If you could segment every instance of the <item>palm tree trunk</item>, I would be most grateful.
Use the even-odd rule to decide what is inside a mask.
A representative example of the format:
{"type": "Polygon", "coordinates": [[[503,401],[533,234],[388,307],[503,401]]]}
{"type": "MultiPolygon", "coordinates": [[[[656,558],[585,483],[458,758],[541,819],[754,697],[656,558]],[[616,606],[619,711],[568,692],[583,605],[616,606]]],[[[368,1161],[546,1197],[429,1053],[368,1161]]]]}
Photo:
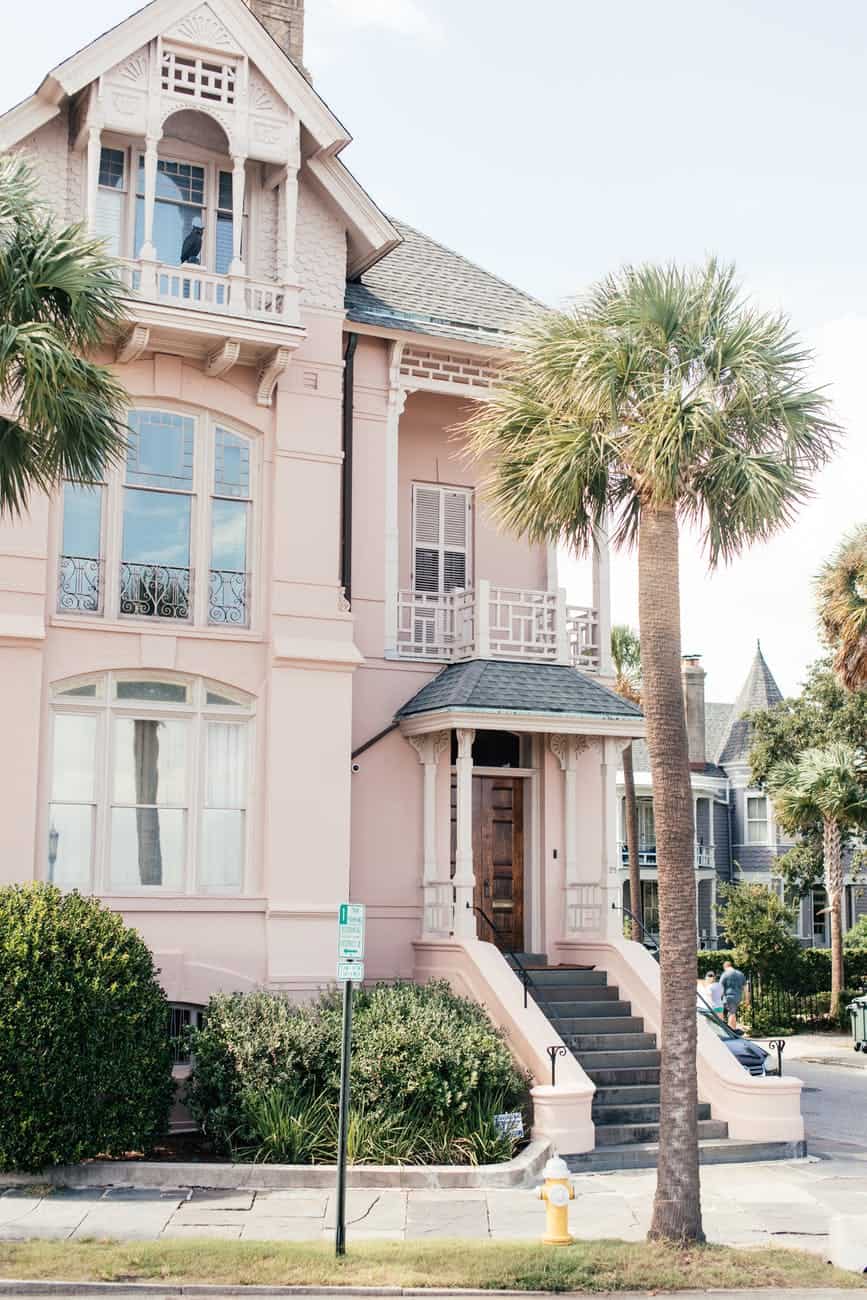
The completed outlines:
{"type": "Polygon", "coordinates": [[[698,1156],[696,1050],[697,1037],[696,988],[697,957],[693,809],[681,672],[678,529],[675,509],[641,507],[638,552],[639,617],[644,684],[643,694],[654,796],[659,897],[661,1012],[661,1089],[658,1175],[649,1237],[679,1241],[703,1241],[698,1156]]]}
{"type": "Polygon", "coordinates": [[[642,942],[642,925],[643,921],[641,891],[638,840],[637,805],[635,792],[632,743],[623,750],[622,757],[625,803],[625,829],[629,875],[629,908],[632,914],[632,940],[642,942]]]}
{"type": "Polygon", "coordinates": [[[831,1001],[829,1011],[832,1020],[839,1019],[841,996],[844,979],[842,919],[843,879],[841,852],[841,837],[839,824],[831,818],[825,818],[823,825],[823,847],[825,882],[830,918],[831,956],[831,1001]]]}

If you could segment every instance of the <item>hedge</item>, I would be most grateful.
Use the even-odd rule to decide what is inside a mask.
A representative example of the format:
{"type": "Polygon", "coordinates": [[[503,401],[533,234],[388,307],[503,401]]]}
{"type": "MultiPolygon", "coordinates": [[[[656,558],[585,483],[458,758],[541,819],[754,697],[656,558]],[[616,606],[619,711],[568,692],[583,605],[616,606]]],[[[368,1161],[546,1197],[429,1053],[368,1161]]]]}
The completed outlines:
{"type": "Polygon", "coordinates": [[[167,1002],[157,982],[151,953],[138,934],[125,926],[120,916],[75,892],[63,893],[51,884],[0,887],[0,1169],[31,1172],[92,1157],[145,1149],[165,1133],[172,1091],[167,1002]]]}
{"type": "MultiPolygon", "coordinates": [[[[786,986],[793,992],[806,994],[830,991],[831,981],[830,949],[806,948],[801,950],[790,970],[786,972],[786,986]]],[[[844,949],[844,984],[849,988],[859,988],[867,984],[867,949],[844,949]]],[[[709,970],[719,975],[724,961],[734,961],[733,951],[729,950],[701,950],[698,954],[698,977],[702,978],[709,970]]]]}

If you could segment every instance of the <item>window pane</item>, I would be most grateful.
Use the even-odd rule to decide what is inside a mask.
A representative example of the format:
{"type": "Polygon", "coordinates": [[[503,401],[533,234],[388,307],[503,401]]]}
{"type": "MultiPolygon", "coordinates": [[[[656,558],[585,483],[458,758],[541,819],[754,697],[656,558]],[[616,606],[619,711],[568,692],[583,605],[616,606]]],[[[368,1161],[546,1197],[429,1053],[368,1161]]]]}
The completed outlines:
{"type": "Polygon", "coordinates": [[[203,167],[170,160],[160,159],[157,163],[156,192],[157,198],[164,198],[202,206],[204,202],[205,172],[203,167]]]}
{"type": "Polygon", "coordinates": [[[205,804],[212,808],[244,808],[246,801],[246,728],[244,724],[212,721],[206,724],[206,781],[205,804]]]}
{"type": "Polygon", "coordinates": [[[218,175],[218,208],[229,213],[233,212],[233,176],[231,172],[224,171],[220,171],[218,175]]]}
{"type": "Polygon", "coordinates": [[[122,560],[130,564],[157,564],[189,569],[191,498],[186,495],[171,494],[126,488],[124,493],[123,542],[122,560]]]}
{"type": "Polygon", "coordinates": [[[160,887],[176,891],[182,889],[184,857],[186,813],[182,810],[147,808],[113,808],[111,819],[111,887],[115,890],[160,887]]]}
{"type": "Polygon", "coordinates": [[[186,703],[188,698],[188,687],[184,684],[153,681],[117,681],[116,686],[116,699],[121,700],[140,700],[179,703],[186,703]]]}
{"type": "Polygon", "coordinates": [[[128,421],[129,432],[125,480],[127,484],[184,490],[192,485],[194,456],[195,424],[192,418],[169,412],[146,410],[135,410],[129,412],[128,421]]]}
{"type": "Polygon", "coordinates": [[[89,683],[80,686],[59,690],[56,693],[58,697],[81,697],[96,698],[98,693],[101,694],[101,688],[98,692],[97,683],[89,683]]]}
{"type": "Polygon", "coordinates": [[[116,718],[114,724],[114,801],[120,803],[165,805],[186,803],[186,759],[188,722],[178,719],[165,720],[116,718]]]}
{"type": "Polygon", "coordinates": [[[100,155],[99,175],[98,182],[100,187],[122,190],[124,186],[125,154],[124,150],[102,147],[100,155]]]}
{"type": "Polygon", "coordinates": [[[243,866],[244,814],[241,810],[205,810],[202,815],[202,830],[200,868],[201,888],[206,891],[219,890],[236,890],[241,887],[243,866]]]}
{"type": "Polygon", "coordinates": [[[218,427],[216,431],[215,446],[214,490],[219,496],[250,497],[250,444],[246,439],[218,427]]]}
{"type": "Polygon", "coordinates": [[[100,556],[102,487],[66,482],[63,488],[63,522],[62,555],[96,559],[100,556]]]}
{"type": "Polygon", "coordinates": [[[93,799],[94,784],[97,717],[87,714],[78,715],[59,713],[54,716],[52,794],[55,800],[85,801],[93,799]]]}
{"type": "Polygon", "coordinates": [[[245,573],[247,566],[247,519],[248,505],[244,502],[215,498],[212,502],[212,535],[211,566],[213,570],[245,573]]]}
{"type": "Polygon", "coordinates": [[[93,815],[93,808],[89,805],[52,804],[49,809],[48,858],[48,880],[63,888],[75,888],[86,889],[90,888],[93,815]]]}
{"type": "MultiPolygon", "coordinates": [[[[204,231],[204,208],[173,204],[165,200],[158,200],[154,207],[153,240],[158,262],[177,267],[183,263],[198,265],[203,261],[202,250],[204,231]]],[[[136,220],[135,247],[138,254],[144,240],[144,200],[140,197],[136,201],[136,220]]]]}
{"type": "Polygon", "coordinates": [[[237,707],[240,702],[216,691],[208,690],[206,694],[206,703],[209,705],[225,705],[237,707]]]}

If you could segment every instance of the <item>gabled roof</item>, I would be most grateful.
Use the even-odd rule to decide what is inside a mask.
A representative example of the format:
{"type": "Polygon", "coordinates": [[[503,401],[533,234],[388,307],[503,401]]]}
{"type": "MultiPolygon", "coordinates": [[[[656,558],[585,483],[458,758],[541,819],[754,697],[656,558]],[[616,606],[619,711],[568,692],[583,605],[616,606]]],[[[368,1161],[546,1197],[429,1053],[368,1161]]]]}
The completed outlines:
{"type": "Polygon", "coordinates": [[[347,284],[346,309],[349,320],[384,328],[507,348],[514,344],[514,337],[543,307],[542,303],[405,223],[391,218],[403,241],[358,280],[347,284]]]}
{"type": "Polygon", "coordinates": [[[717,756],[717,762],[722,766],[747,762],[752,738],[752,726],[743,716],[753,711],[769,709],[784,699],[757,643],[756,653],[747,677],[730,714],[730,719],[717,756]]]}
{"type": "Polygon", "coordinates": [[[500,660],[473,660],[448,666],[404,704],[395,717],[399,719],[433,711],[503,712],[550,713],[578,716],[643,719],[639,708],[600,683],[568,666],[553,664],[532,664],[500,660]]]}

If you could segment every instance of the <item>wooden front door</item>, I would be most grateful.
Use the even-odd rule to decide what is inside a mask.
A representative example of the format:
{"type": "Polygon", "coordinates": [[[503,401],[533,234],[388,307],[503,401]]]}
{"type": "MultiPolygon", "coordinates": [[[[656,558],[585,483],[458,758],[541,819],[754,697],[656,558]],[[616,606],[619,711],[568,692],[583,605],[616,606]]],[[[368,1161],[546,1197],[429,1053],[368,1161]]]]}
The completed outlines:
{"type": "MultiPolygon", "coordinates": [[[[495,924],[496,937],[482,918],[477,918],[477,933],[482,940],[495,941],[501,950],[522,951],[524,946],[523,780],[519,778],[480,776],[473,778],[473,865],[476,884],[474,902],[495,924]]],[[[455,789],[453,785],[453,822],[454,818],[455,789]]]]}

